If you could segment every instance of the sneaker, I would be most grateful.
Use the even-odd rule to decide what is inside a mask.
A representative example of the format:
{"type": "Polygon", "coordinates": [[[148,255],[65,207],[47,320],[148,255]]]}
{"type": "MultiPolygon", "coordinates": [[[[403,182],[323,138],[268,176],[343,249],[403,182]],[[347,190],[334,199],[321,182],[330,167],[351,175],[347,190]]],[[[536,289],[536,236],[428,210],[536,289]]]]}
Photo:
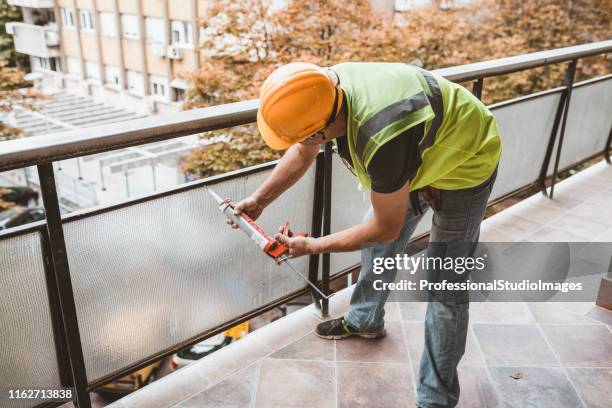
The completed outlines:
{"type": "Polygon", "coordinates": [[[375,332],[369,332],[359,331],[350,326],[343,316],[336,319],[330,320],[319,324],[316,329],[315,333],[319,338],[338,340],[353,336],[371,339],[376,339],[384,337],[386,333],[384,327],[375,332]]]}

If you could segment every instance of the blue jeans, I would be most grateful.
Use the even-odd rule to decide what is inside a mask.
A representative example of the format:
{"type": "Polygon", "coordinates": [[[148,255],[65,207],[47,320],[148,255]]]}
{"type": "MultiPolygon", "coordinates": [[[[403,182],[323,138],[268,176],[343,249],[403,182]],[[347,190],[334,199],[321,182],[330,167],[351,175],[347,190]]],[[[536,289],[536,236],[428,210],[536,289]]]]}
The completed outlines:
{"type": "MultiPolygon", "coordinates": [[[[428,305],[425,318],[425,331],[424,348],[420,363],[417,405],[426,408],[455,407],[458,401],[460,388],[457,373],[457,366],[465,351],[469,314],[469,291],[429,291],[427,295],[428,305]]],[[[479,186],[460,190],[441,190],[441,208],[434,211],[430,240],[426,253],[427,257],[455,258],[472,256],[477,246],[481,224],[496,175],[496,170],[489,179],[479,186]]],[[[393,257],[404,252],[410,239],[423,215],[415,215],[409,210],[399,237],[394,241],[372,245],[362,249],[360,275],[351,298],[351,309],[344,317],[351,326],[361,331],[378,331],[384,326],[384,306],[390,291],[374,290],[372,284],[375,279],[393,283],[398,270],[388,269],[381,275],[373,274],[373,259],[379,257],[393,257]]],[[[468,279],[469,273],[458,274],[453,271],[431,269],[426,271],[429,283],[445,280],[460,282],[468,279]]],[[[423,209],[427,212],[428,205],[421,200],[423,209]]],[[[372,216],[370,209],[364,218],[372,216]]]]}

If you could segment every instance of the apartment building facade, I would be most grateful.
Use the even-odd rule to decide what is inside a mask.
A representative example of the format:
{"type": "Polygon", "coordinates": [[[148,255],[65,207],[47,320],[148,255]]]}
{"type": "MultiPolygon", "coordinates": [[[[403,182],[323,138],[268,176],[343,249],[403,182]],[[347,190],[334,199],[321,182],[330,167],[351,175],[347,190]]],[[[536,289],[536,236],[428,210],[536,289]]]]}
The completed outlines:
{"type": "MultiPolygon", "coordinates": [[[[45,89],[66,89],[73,93],[87,95],[110,101],[115,105],[149,114],[178,111],[187,89],[186,75],[198,69],[200,61],[199,48],[203,34],[200,22],[206,18],[209,6],[213,0],[7,0],[9,4],[21,7],[24,21],[7,23],[7,31],[13,35],[16,50],[30,56],[32,71],[29,77],[45,89]]],[[[372,6],[391,19],[398,10],[413,8],[432,3],[432,0],[372,0],[372,6]]],[[[276,0],[281,4],[288,0],[276,0]]]]}
{"type": "Polygon", "coordinates": [[[198,47],[201,35],[198,22],[206,16],[208,0],[7,0],[10,5],[22,7],[24,21],[7,24],[7,31],[13,35],[16,51],[30,55],[32,71],[31,78],[40,83],[43,88],[67,89],[72,92],[109,100],[116,104],[150,113],[175,111],[179,109],[187,86],[183,76],[199,68],[199,54],[198,47]]]}

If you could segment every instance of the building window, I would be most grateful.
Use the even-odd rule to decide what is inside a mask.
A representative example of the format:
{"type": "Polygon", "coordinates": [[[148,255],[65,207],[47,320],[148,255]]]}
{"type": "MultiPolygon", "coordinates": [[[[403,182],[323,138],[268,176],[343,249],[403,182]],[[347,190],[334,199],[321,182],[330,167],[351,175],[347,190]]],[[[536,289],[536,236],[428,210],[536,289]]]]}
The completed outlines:
{"type": "Polygon", "coordinates": [[[150,80],[151,94],[167,102],[169,99],[168,90],[169,92],[169,83],[167,78],[165,77],[154,75],[150,75],[150,80]]]}
{"type": "Polygon", "coordinates": [[[33,71],[48,71],[61,72],[61,65],[60,58],[58,57],[44,58],[33,56],[31,62],[32,60],[32,67],[33,71]]]}
{"type": "Polygon", "coordinates": [[[68,72],[70,75],[79,76],[81,75],[81,64],[79,58],[67,57],[66,59],[68,72]]]}
{"type": "Polygon", "coordinates": [[[62,25],[67,28],[75,28],[75,13],[74,9],[70,8],[61,8],[60,10],[62,25]]]}
{"type": "Polygon", "coordinates": [[[121,20],[123,35],[124,38],[129,39],[139,39],[139,29],[138,18],[136,15],[122,14],[121,16],[121,20]]]}
{"type": "Polygon", "coordinates": [[[100,18],[100,31],[101,35],[106,36],[117,36],[117,31],[116,22],[114,13],[108,12],[101,12],[99,16],[100,18]]]}
{"type": "Polygon", "coordinates": [[[48,24],[54,24],[55,22],[55,13],[53,9],[48,9],[46,12],[46,19],[48,24]]]}
{"type": "Polygon", "coordinates": [[[105,65],[105,79],[106,83],[115,86],[120,86],[121,82],[121,69],[118,67],[109,65],[105,65]]]}
{"type": "Polygon", "coordinates": [[[144,96],[143,87],[143,78],[142,73],[130,70],[127,70],[127,85],[129,92],[137,96],[144,96]]]}
{"type": "Polygon", "coordinates": [[[165,43],[165,30],[164,23],[163,19],[159,18],[146,17],[145,21],[146,41],[150,43],[165,43]]]}
{"type": "Polygon", "coordinates": [[[86,77],[88,79],[100,81],[100,76],[99,67],[98,63],[91,61],[86,61],[85,63],[86,77]]]}
{"type": "Polygon", "coordinates": [[[32,56],[31,59],[31,63],[32,69],[33,71],[37,71],[43,69],[42,58],[36,56],[32,56]]]}
{"type": "Polygon", "coordinates": [[[175,20],[171,22],[171,32],[172,44],[178,46],[189,47],[193,46],[193,33],[191,23],[184,21],[175,20]]]}
{"type": "Polygon", "coordinates": [[[80,10],[79,12],[80,22],[80,26],[81,30],[86,31],[94,31],[95,28],[93,16],[92,12],[89,10],[80,10]]]}
{"type": "Polygon", "coordinates": [[[176,102],[183,102],[185,99],[185,89],[173,87],[172,89],[173,91],[174,96],[173,100],[176,102]]]}
{"type": "Polygon", "coordinates": [[[58,72],[62,72],[61,63],[61,58],[59,57],[53,57],[48,59],[49,61],[49,69],[52,71],[58,72]]]}

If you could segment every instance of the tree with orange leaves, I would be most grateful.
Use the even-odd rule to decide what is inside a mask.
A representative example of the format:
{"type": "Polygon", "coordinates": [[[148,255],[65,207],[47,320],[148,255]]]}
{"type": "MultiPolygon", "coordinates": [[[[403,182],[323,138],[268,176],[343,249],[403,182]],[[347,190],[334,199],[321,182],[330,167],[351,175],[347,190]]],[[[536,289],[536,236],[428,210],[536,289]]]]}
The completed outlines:
{"type": "MultiPolygon", "coordinates": [[[[293,61],[305,61],[327,66],[346,61],[386,61],[409,62],[418,59],[428,70],[612,38],[612,0],[575,0],[564,2],[549,0],[484,0],[463,8],[449,7],[449,0],[435,6],[399,14],[391,21],[372,9],[369,0],[346,2],[335,0],[322,0],[306,2],[291,1],[282,8],[274,9],[271,0],[215,1],[204,27],[207,36],[202,48],[204,58],[201,69],[189,78],[192,89],[188,90],[186,108],[202,107],[258,97],[259,86],[270,72],[280,65],[293,61]]],[[[265,146],[253,125],[223,131],[231,136],[230,141],[193,151],[184,161],[183,170],[196,177],[203,177],[270,160],[280,156],[265,146]]],[[[562,64],[543,67],[510,75],[487,79],[483,99],[489,103],[557,86],[562,83],[566,67],[562,64]]],[[[598,75],[612,70],[611,58],[604,56],[584,60],[578,67],[577,79],[598,75]]]]}

